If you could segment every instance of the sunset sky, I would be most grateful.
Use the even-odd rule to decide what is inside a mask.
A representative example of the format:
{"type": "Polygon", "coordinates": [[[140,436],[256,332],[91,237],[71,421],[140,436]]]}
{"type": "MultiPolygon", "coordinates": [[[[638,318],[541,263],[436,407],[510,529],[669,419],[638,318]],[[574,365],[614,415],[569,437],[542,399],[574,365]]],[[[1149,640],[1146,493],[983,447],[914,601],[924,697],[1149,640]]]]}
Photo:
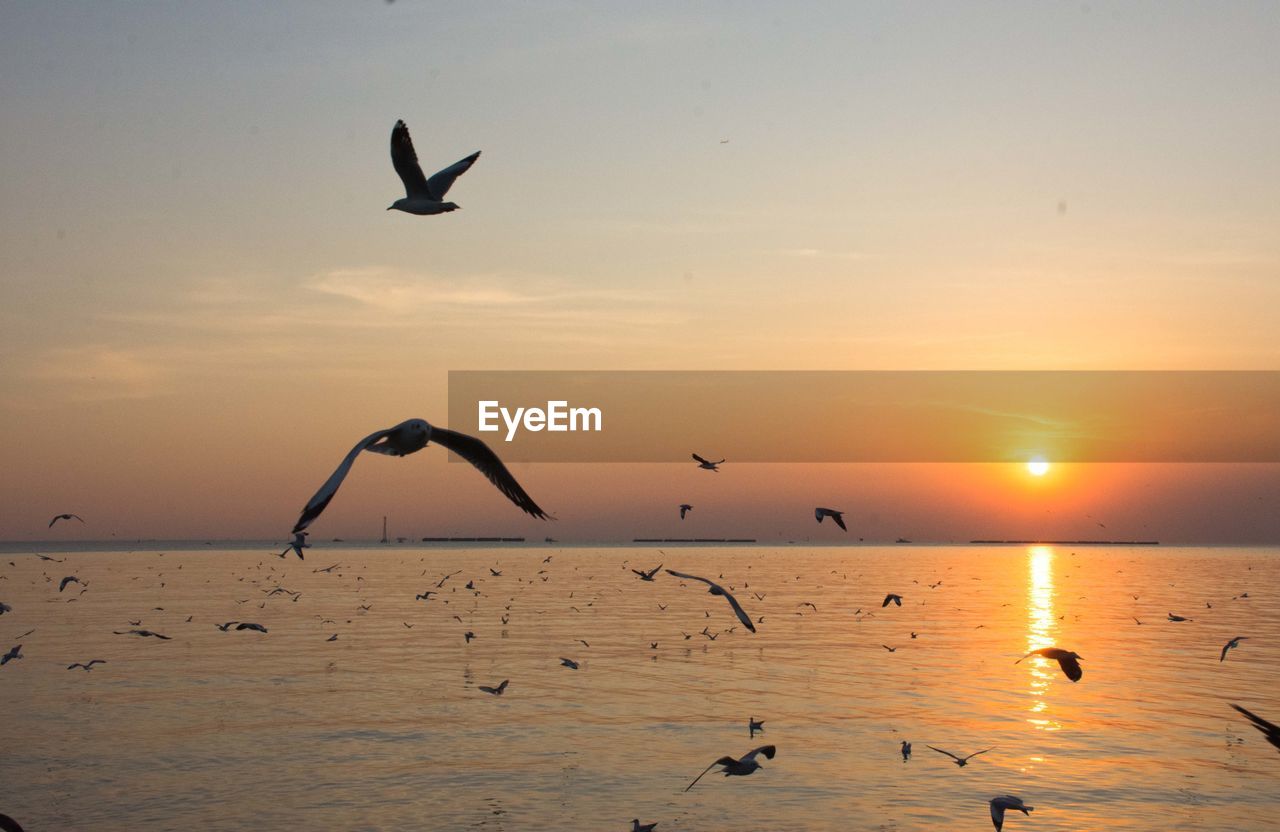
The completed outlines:
{"type": "MultiPolygon", "coordinates": [[[[0,538],[283,538],[303,504],[358,438],[412,417],[445,423],[449,370],[1280,369],[1280,18],[1273,3],[905,3],[499,4],[308,0],[290,3],[0,3],[0,504],[0,538]],[[449,194],[464,210],[428,218],[384,210],[404,193],[388,159],[388,136],[396,118],[407,121],[427,174],[480,149],[484,154],[449,194]],[[47,530],[48,517],[66,510],[91,522],[47,530]]],[[[1042,478],[1013,465],[728,465],[716,476],[687,465],[515,464],[514,473],[557,523],[527,520],[474,472],[431,449],[403,460],[365,455],[314,530],[316,539],[377,537],[385,513],[395,535],[512,534],[574,541],[681,535],[843,540],[811,517],[815,504],[848,510],[852,538],[1137,537],[1177,542],[1280,541],[1280,465],[1056,465],[1042,478]],[[682,525],[678,504],[698,506],[682,525]]]]}

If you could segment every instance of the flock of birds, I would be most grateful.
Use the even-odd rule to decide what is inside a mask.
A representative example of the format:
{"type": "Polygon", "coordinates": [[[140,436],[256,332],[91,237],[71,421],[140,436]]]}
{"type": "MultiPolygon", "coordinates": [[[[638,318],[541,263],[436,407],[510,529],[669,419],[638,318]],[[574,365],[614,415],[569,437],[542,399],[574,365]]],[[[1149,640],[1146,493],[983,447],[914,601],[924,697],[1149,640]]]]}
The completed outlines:
{"type": "MultiPolygon", "coordinates": [[[[421,419],[411,419],[389,428],[377,430],[357,442],[305,505],[292,529],[292,540],[277,556],[304,558],[309,528],[330,504],[357,459],[365,452],[402,457],[418,452],[433,442],[465,459],[522,512],[538,519],[551,519],[516,480],[498,456],[481,439],[432,425],[421,419]]],[[[406,195],[387,208],[422,216],[456,211],[460,206],[444,199],[457,178],[466,172],[479,158],[479,151],[427,177],[423,175],[405,122],[397,121],[391,135],[392,164],[405,186],[406,195]]],[[[734,588],[708,578],[668,568],[664,572],[678,580],[706,585],[708,595],[724,599],[738,624],[715,634],[706,626],[701,633],[711,642],[724,632],[733,632],[739,626],[753,634],[764,618],[753,618],[734,594],[734,588]]],[[[778,748],[771,744],[752,749],[738,757],[727,755],[716,758],[686,786],[686,793],[717,766],[725,777],[746,777],[762,769],[761,759],[774,760],[778,748]]],[[[1058,663],[1065,677],[1076,683],[1084,677],[1079,653],[1059,647],[1044,647],[1027,653],[1014,664],[1036,655],[1058,663]]],[[[1033,808],[1012,794],[989,799],[990,816],[995,828],[1001,830],[1009,810],[1029,815],[1033,808]]],[[[1280,749],[1280,727],[1237,705],[1231,705],[1275,746],[1280,749]]],[[[113,634],[168,641],[171,636],[142,627],[140,619],[113,634]]],[[[213,624],[221,632],[246,631],[268,634],[268,628],[253,622],[234,620],[213,624]]],[[[843,511],[818,506],[813,513],[818,524],[829,518],[841,529],[848,532],[843,511]]],[[[929,749],[946,756],[960,769],[968,765],[971,760],[994,749],[988,748],[962,756],[929,744],[929,749]]],[[[455,572],[443,576],[432,589],[416,595],[415,600],[431,603],[455,572]]],[[[499,698],[507,692],[510,678],[491,685],[477,685],[479,692],[499,698]]],[[[700,469],[717,472],[725,460],[712,461],[695,453],[691,456],[700,469]]],[[[107,660],[97,658],[69,664],[66,669],[89,672],[107,660]]],[[[664,565],[648,569],[630,569],[642,582],[654,582],[664,565]]],[[[0,657],[0,667],[23,658],[21,641],[0,657]]],[[[67,575],[58,582],[60,595],[72,584],[80,585],[80,595],[89,589],[76,575],[67,575]]],[[[266,591],[271,598],[286,596],[296,603],[301,595],[278,585],[266,591]]],[[[49,520],[50,529],[60,521],[86,522],[77,513],[62,513],[49,520]]],[[[902,607],[903,596],[892,592],[886,594],[880,607],[902,607]]],[[[764,721],[750,716],[748,724],[750,738],[764,730],[764,721]]],[[[0,831],[22,830],[12,818],[0,814],[0,831]]],[[[1220,662],[1247,637],[1236,636],[1222,648],[1220,662]]],[[[579,660],[560,656],[560,666],[576,671],[580,668],[579,660]]],[[[638,818],[632,821],[633,832],[655,829],[656,823],[642,824],[638,818]]],[[[911,759],[911,743],[903,739],[900,750],[904,763],[911,759]]],[[[682,521],[694,506],[683,503],[678,507],[682,521]]],[[[464,588],[478,597],[481,593],[472,579],[464,588]]],[[[469,629],[462,636],[468,645],[477,636],[469,629]]],[[[0,602],[0,616],[11,612],[13,607],[0,602]]],[[[1191,620],[1169,613],[1171,623],[1191,620]]],[[[333,573],[338,565],[312,571],[333,573]]],[[[492,578],[501,576],[501,571],[490,568],[492,578]]],[[[360,611],[369,612],[371,604],[361,604],[360,611]]],[[[882,645],[891,653],[898,648],[882,645]]],[[[335,632],[326,641],[338,640],[335,632]]]]}

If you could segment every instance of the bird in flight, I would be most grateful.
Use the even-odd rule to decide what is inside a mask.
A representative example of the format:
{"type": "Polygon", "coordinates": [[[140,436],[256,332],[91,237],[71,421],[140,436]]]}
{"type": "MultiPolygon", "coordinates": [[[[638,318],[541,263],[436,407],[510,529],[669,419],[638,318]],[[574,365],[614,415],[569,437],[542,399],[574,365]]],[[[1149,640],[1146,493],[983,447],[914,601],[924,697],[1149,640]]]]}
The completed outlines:
{"type": "Polygon", "coordinates": [[[0,657],[0,667],[12,660],[23,658],[21,652],[22,648],[22,644],[18,644],[9,650],[7,653],[0,657]]]}
{"type": "Polygon", "coordinates": [[[579,663],[571,659],[562,657],[560,660],[561,665],[575,670],[579,669],[579,663]]]}
{"type": "Polygon", "coordinates": [[[12,607],[10,605],[0,602],[0,615],[3,615],[4,613],[12,611],[12,607]]]}
{"type": "Polygon", "coordinates": [[[505,680],[496,686],[487,686],[481,685],[478,689],[483,692],[493,695],[500,696],[504,693],[509,683],[509,680],[505,680]]]}
{"type": "Polygon", "coordinates": [[[268,632],[267,628],[259,624],[248,622],[241,622],[234,628],[238,631],[245,630],[251,630],[263,633],[267,633],[268,632]]]}
{"type": "Polygon", "coordinates": [[[896,652],[897,648],[882,644],[882,647],[888,651],[888,652],[892,653],[896,652]]]}
{"type": "Polygon", "coordinates": [[[1017,660],[1015,665],[1035,654],[1058,662],[1065,675],[1073,682],[1078,682],[1082,677],[1083,672],[1079,664],[1082,657],[1074,652],[1054,647],[1047,647],[1034,650],[1017,660]]]}
{"type": "Polygon", "coordinates": [[[718,466],[726,461],[723,459],[717,462],[713,462],[703,458],[694,452],[691,456],[694,460],[698,462],[701,469],[704,469],[718,472],[718,466]]]}
{"type": "Polygon", "coordinates": [[[648,572],[634,569],[630,570],[635,574],[638,575],[641,580],[649,582],[653,582],[655,574],[662,568],[662,563],[648,572]]]}
{"type": "Polygon", "coordinates": [[[50,521],[47,527],[51,528],[54,524],[60,520],[69,520],[74,519],[84,523],[85,521],[78,515],[71,513],[65,513],[54,516],[50,521]]]}
{"type": "Polygon", "coordinates": [[[750,617],[743,609],[734,596],[717,584],[707,579],[667,569],[667,573],[677,577],[702,582],[709,586],[709,594],[725,597],[729,603],[739,620],[747,629],[754,633],[756,629],[750,617]]]}
{"type": "Polygon", "coordinates": [[[227,632],[230,627],[238,623],[239,622],[234,621],[230,621],[223,624],[215,624],[216,628],[223,632],[227,632]]]}
{"type": "Polygon", "coordinates": [[[993,824],[998,832],[1002,829],[1006,810],[1022,811],[1027,816],[1035,807],[1026,806],[1020,798],[1007,795],[996,797],[990,800],[990,811],[993,824]]]}
{"type": "Polygon", "coordinates": [[[942,749],[927,744],[928,748],[952,758],[958,767],[965,767],[970,759],[981,754],[988,752],[993,749],[986,749],[972,754],[962,758],[942,749]]]}
{"type": "Polygon", "coordinates": [[[726,756],[720,758],[707,767],[684,791],[687,792],[707,773],[713,768],[718,765],[723,767],[723,773],[726,777],[731,776],[748,776],[762,767],[756,758],[762,753],[767,759],[773,759],[776,753],[776,746],[768,745],[754,749],[738,759],[726,756]]]}
{"type": "Polygon", "coordinates": [[[140,637],[154,637],[163,640],[170,640],[170,637],[164,635],[159,633],[144,629],[131,629],[124,631],[113,631],[113,634],[126,635],[136,635],[140,637]]]}
{"type": "Polygon", "coordinates": [[[1225,661],[1228,651],[1238,647],[1240,641],[1249,639],[1248,637],[1242,636],[1237,636],[1230,640],[1222,649],[1220,657],[1220,662],[1225,661]]]}
{"type": "Polygon", "coordinates": [[[303,548],[308,548],[312,545],[307,543],[305,538],[307,537],[308,533],[304,531],[294,532],[294,539],[288,545],[278,556],[284,558],[290,550],[294,551],[297,556],[300,560],[304,558],[302,551],[303,548]]]}
{"type": "Polygon", "coordinates": [[[1186,622],[1193,621],[1193,619],[1188,618],[1174,614],[1169,612],[1167,617],[1170,622],[1186,622]]]}
{"type": "Polygon", "coordinates": [[[540,519],[547,519],[548,515],[532,500],[493,451],[482,441],[470,436],[433,426],[421,419],[410,419],[391,428],[378,431],[364,438],[352,448],[334,472],[305,506],[291,533],[297,534],[302,531],[318,517],[333,498],[360,453],[366,451],[394,456],[405,456],[423,449],[431,440],[459,455],[478,470],[511,501],[524,512],[540,519]]]}
{"type": "Polygon", "coordinates": [[[890,602],[895,603],[898,607],[902,607],[902,597],[899,595],[890,593],[885,596],[885,598],[882,604],[882,608],[887,607],[890,602]]]}
{"type": "Polygon", "coordinates": [[[843,519],[844,512],[822,507],[815,508],[815,518],[820,525],[826,517],[830,517],[841,529],[847,532],[847,527],[843,519]]]}
{"type": "Polygon", "coordinates": [[[679,507],[680,517],[682,520],[686,518],[685,517],[688,511],[691,511],[694,507],[689,504],[681,504],[679,507]]]}
{"type": "Polygon", "coordinates": [[[1280,727],[1256,715],[1242,707],[1231,702],[1231,707],[1241,714],[1253,724],[1255,728],[1264,734],[1268,742],[1280,750],[1280,727]]]}
{"type": "Polygon", "coordinates": [[[61,593],[69,583],[74,583],[81,584],[80,580],[75,576],[67,576],[62,579],[59,586],[59,592],[61,593]]]}
{"type": "Polygon", "coordinates": [[[467,171],[479,157],[479,151],[439,171],[428,179],[423,174],[407,127],[403,120],[398,120],[391,133],[390,149],[393,165],[406,190],[406,196],[395,201],[387,210],[398,210],[417,215],[428,215],[451,212],[460,208],[456,203],[443,201],[445,196],[457,178],[467,171]]]}
{"type": "Polygon", "coordinates": [[[66,668],[69,670],[77,668],[77,667],[82,668],[87,672],[91,670],[94,665],[100,663],[106,663],[106,660],[94,659],[86,663],[75,663],[71,664],[66,668]]]}

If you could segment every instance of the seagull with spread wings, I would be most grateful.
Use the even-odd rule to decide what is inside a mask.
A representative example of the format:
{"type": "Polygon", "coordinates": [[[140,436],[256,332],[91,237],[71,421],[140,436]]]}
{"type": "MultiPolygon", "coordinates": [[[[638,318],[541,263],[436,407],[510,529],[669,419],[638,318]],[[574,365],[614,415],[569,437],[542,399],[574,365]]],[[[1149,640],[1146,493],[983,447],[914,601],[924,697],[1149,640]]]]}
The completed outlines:
{"type": "Polygon", "coordinates": [[[532,500],[494,452],[481,440],[464,434],[433,426],[421,419],[411,419],[387,429],[376,431],[363,439],[353,447],[333,473],[306,505],[292,531],[295,535],[308,527],[324,510],[336,493],[360,453],[366,451],[394,456],[405,456],[423,449],[432,441],[459,455],[478,470],[513,503],[527,514],[540,519],[548,519],[548,515],[532,500]]]}
{"type": "Polygon", "coordinates": [[[647,571],[638,570],[633,568],[631,571],[638,576],[643,581],[650,582],[654,582],[654,577],[658,571],[662,568],[662,563],[659,566],[647,571]]]}
{"type": "Polygon", "coordinates": [[[398,210],[417,215],[428,215],[451,212],[460,208],[456,203],[443,201],[445,196],[457,178],[467,171],[481,155],[479,151],[439,171],[427,179],[423,174],[407,127],[403,120],[398,120],[391,134],[390,149],[393,166],[405,186],[406,196],[395,201],[387,210],[398,210]]]}
{"type": "Polygon", "coordinates": [[[85,521],[77,515],[72,513],[65,513],[54,516],[50,521],[48,525],[51,528],[54,524],[60,520],[69,520],[74,519],[84,523],[85,521]]]}
{"type": "Polygon", "coordinates": [[[756,760],[757,756],[762,754],[769,759],[773,759],[776,753],[776,748],[773,744],[754,749],[738,759],[726,756],[720,758],[707,767],[685,790],[687,792],[707,773],[717,765],[723,766],[723,773],[726,777],[731,776],[747,776],[761,768],[761,764],[756,760]]]}
{"type": "Polygon", "coordinates": [[[718,466],[726,461],[725,458],[719,461],[713,462],[703,458],[694,452],[691,456],[694,460],[698,462],[700,468],[713,471],[718,472],[718,466]]]}
{"type": "Polygon", "coordinates": [[[702,582],[709,586],[709,594],[725,597],[740,621],[747,629],[754,633],[756,629],[750,617],[744,610],[735,597],[719,585],[705,578],[666,569],[667,573],[680,578],[702,582]]]}
{"type": "Polygon", "coordinates": [[[834,522],[843,530],[847,532],[847,527],[843,519],[844,512],[818,506],[815,510],[815,518],[820,525],[826,517],[831,517],[834,522]]]}
{"type": "Polygon", "coordinates": [[[1019,797],[1008,795],[994,797],[989,802],[992,821],[997,832],[1001,832],[1003,825],[1006,810],[1022,811],[1027,817],[1035,807],[1026,806],[1019,797]]]}
{"type": "Polygon", "coordinates": [[[952,758],[958,767],[962,767],[966,766],[969,760],[974,757],[988,752],[993,749],[987,749],[974,753],[962,758],[949,752],[931,745],[927,745],[928,748],[952,758]]]}
{"type": "Polygon", "coordinates": [[[1079,664],[1082,657],[1075,652],[1053,647],[1047,647],[1034,650],[1017,660],[1015,664],[1034,655],[1057,661],[1064,674],[1073,682],[1077,682],[1082,678],[1083,672],[1079,664]]]}

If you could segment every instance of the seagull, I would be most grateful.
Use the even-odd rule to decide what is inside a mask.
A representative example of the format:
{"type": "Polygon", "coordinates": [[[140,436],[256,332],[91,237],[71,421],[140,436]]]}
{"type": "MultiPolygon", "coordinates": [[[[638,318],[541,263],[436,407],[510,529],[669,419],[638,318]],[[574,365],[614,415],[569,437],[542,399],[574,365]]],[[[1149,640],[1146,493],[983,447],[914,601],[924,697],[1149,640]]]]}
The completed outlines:
{"type": "Polygon", "coordinates": [[[78,667],[83,668],[86,672],[90,671],[95,664],[102,663],[106,663],[106,660],[94,659],[86,663],[75,663],[71,664],[66,668],[69,670],[74,669],[78,667]]]}
{"type": "Polygon", "coordinates": [[[227,632],[231,626],[239,622],[234,621],[230,621],[223,624],[215,624],[216,628],[223,632],[227,632]]]}
{"type": "Polygon", "coordinates": [[[1000,832],[1003,826],[1005,811],[1010,810],[1021,811],[1027,816],[1035,807],[1026,806],[1020,798],[1013,796],[1006,795],[995,797],[989,802],[991,817],[996,830],[1000,832]]]}
{"type": "Polygon", "coordinates": [[[974,753],[963,758],[958,757],[950,752],[929,745],[927,747],[938,752],[950,757],[954,760],[958,767],[963,767],[967,765],[969,759],[992,750],[988,749],[974,753]]]}
{"type": "Polygon", "coordinates": [[[438,594],[434,591],[429,590],[415,596],[415,600],[421,600],[428,601],[430,600],[430,596],[438,594]]]}
{"type": "Polygon", "coordinates": [[[847,532],[847,527],[843,519],[843,512],[827,508],[819,507],[815,509],[815,518],[820,525],[825,517],[831,517],[836,524],[843,530],[847,532]]]}
{"type": "Polygon", "coordinates": [[[308,533],[304,531],[299,531],[294,534],[294,539],[278,556],[284,558],[290,550],[294,551],[300,560],[304,558],[302,552],[302,548],[309,548],[311,544],[307,543],[305,539],[308,533]]]}
{"type": "Polygon", "coordinates": [[[1193,621],[1193,619],[1188,618],[1174,614],[1170,612],[1168,614],[1168,620],[1171,622],[1184,622],[1193,621]]]}
{"type": "Polygon", "coordinates": [[[776,753],[776,746],[768,745],[750,751],[739,759],[726,756],[720,758],[707,767],[684,791],[687,792],[708,772],[717,765],[723,766],[723,773],[726,777],[731,776],[748,776],[762,767],[756,759],[757,755],[762,754],[769,759],[773,759],[776,753]]]}
{"type": "Polygon", "coordinates": [[[745,612],[734,596],[715,583],[707,579],[667,569],[667,573],[677,577],[703,582],[710,587],[709,594],[725,597],[733,609],[738,618],[747,629],[754,633],[756,629],[751,619],[745,612]]]}
{"type": "Polygon", "coordinates": [[[395,201],[387,210],[398,210],[417,215],[430,215],[454,211],[461,207],[455,203],[442,201],[457,178],[468,170],[480,156],[479,151],[441,170],[428,179],[423,174],[406,125],[403,120],[397,120],[391,135],[390,149],[393,166],[404,184],[406,196],[395,201]]]}
{"type": "Polygon", "coordinates": [[[1252,723],[1256,729],[1263,733],[1269,743],[1280,749],[1280,727],[1231,702],[1231,707],[1240,713],[1252,723]]]}
{"type": "Polygon", "coordinates": [[[756,721],[753,717],[749,717],[749,729],[750,737],[753,738],[755,733],[764,731],[764,720],[756,721]]]}
{"type": "Polygon", "coordinates": [[[904,764],[908,761],[912,752],[912,745],[909,741],[902,740],[900,749],[904,764]]]}
{"type": "Polygon", "coordinates": [[[72,513],[65,513],[54,516],[49,522],[48,527],[50,528],[59,520],[69,520],[74,519],[84,523],[85,521],[77,515],[72,513]]]}
{"type": "Polygon", "coordinates": [[[3,615],[4,613],[12,611],[12,607],[10,605],[0,602],[0,615],[3,615]]]}
{"type": "Polygon", "coordinates": [[[892,653],[896,652],[897,648],[895,647],[890,647],[887,645],[882,644],[882,647],[888,651],[888,652],[892,653]]]}
{"type": "Polygon", "coordinates": [[[60,581],[59,592],[62,592],[69,583],[73,583],[81,584],[80,580],[75,576],[67,576],[60,581]]]}
{"type": "Polygon", "coordinates": [[[549,516],[532,500],[493,451],[482,441],[470,436],[434,426],[421,419],[410,419],[391,428],[378,431],[366,437],[354,446],[334,472],[305,506],[298,521],[292,531],[295,534],[303,530],[320,515],[332,499],[359,454],[366,451],[395,456],[404,456],[420,450],[433,440],[438,444],[456,453],[474,466],[511,501],[527,514],[544,520],[549,516]]]}
{"type": "Polygon", "coordinates": [[[483,692],[498,696],[502,695],[505,691],[509,683],[509,680],[504,680],[495,687],[485,686],[483,685],[479,686],[479,690],[483,692]]]}
{"type": "Polygon", "coordinates": [[[1033,655],[1037,655],[1057,661],[1065,675],[1073,682],[1077,682],[1082,678],[1083,672],[1079,664],[1082,657],[1077,653],[1054,647],[1045,647],[1030,652],[1015,662],[1016,664],[1033,655]]]}
{"type": "Polygon", "coordinates": [[[699,456],[699,455],[695,453],[691,454],[692,458],[699,463],[699,468],[718,472],[718,466],[726,461],[723,459],[717,462],[712,462],[699,456]]]}
{"type": "Polygon", "coordinates": [[[685,519],[686,513],[694,508],[692,505],[686,504],[681,504],[679,507],[680,513],[680,517],[682,520],[685,519]]]}
{"type": "Polygon", "coordinates": [[[6,664],[11,660],[23,658],[22,653],[21,655],[22,644],[18,644],[9,650],[4,656],[0,657],[0,667],[6,664]]]}
{"type": "Polygon", "coordinates": [[[660,565],[646,572],[644,571],[633,569],[631,571],[640,577],[641,580],[649,582],[653,582],[655,574],[662,568],[662,563],[660,565]]]}
{"type": "Polygon", "coordinates": [[[649,824],[641,824],[638,819],[633,819],[632,824],[633,824],[631,832],[653,832],[657,825],[657,822],[649,824]]]}
{"type": "Polygon", "coordinates": [[[159,633],[144,629],[131,629],[126,631],[113,631],[114,634],[125,635],[136,635],[140,637],[154,637],[163,640],[170,640],[170,637],[163,635],[159,633]]]}
{"type": "Polygon", "coordinates": [[[1237,636],[1230,640],[1222,649],[1220,658],[1220,662],[1225,661],[1228,651],[1239,646],[1239,642],[1248,638],[1244,636],[1237,636]]]}
{"type": "Polygon", "coordinates": [[[251,630],[263,633],[267,633],[268,632],[267,628],[259,624],[247,622],[237,623],[235,628],[237,631],[246,630],[251,630]]]}
{"type": "Polygon", "coordinates": [[[472,631],[468,631],[464,633],[464,640],[467,644],[474,638],[476,637],[472,631]]]}
{"type": "Polygon", "coordinates": [[[899,594],[888,593],[882,603],[882,607],[887,607],[890,602],[895,603],[898,607],[902,607],[902,598],[899,594]]]}
{"type": "Polygon", "coordinates": [[[579,663],[571,659],[562,657],[560,660],[561,665],[575,670],[579,669],[579,663]]]}

